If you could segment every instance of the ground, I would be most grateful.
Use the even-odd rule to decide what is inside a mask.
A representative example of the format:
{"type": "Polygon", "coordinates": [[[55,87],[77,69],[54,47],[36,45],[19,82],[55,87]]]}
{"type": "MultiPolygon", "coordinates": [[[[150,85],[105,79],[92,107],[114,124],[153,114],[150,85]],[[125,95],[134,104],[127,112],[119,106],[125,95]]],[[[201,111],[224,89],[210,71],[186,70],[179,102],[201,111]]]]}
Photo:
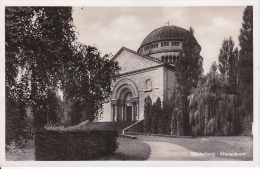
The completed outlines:
{"type": "MultiPolygon", "coordinates": [[[[170,138],[158,137],[142,136],[138,136],[136,140],[129,140],[121,138],[118,139],[119,147],[113,156],[109,156],[103,157],[99,160],[165,160],[199,160],[203,161],[208,160],[242,160],[244,161],[253,160],[253,140],[251,137],[243,136],[221,137],[199,137],[194,139],[186,138],[170,138]],[[191,157],[190,152],[213,153],[217,154],[215,158],[197,157],[191,157]],[[245,156],[229,156],[221,157],[219,152],[234,153],[245,153],[245,156]]],[[[6,153],[6,160],[11,161],[23,161],[34,160],[34,156],[33,149],[26,149],[22,151],[17,149],[13,149],[6,153]]]]}
{"type": "Polygon", "coordinates": [[[128,140],[123,138],[119,138],[118,140],[119,144],[119,148],[117,150],[114,155],[101,158],[100,160],[134,160],[132,161],[139,160],[144,160],[148,159],[151,152],[150,146],[149,145],[138,140],[128,140]]]}
{"type": "MultiPolygon", "coordinates": [[[[167,158],[169,160],[190,160],[190,152],[204,153],[215,153],[216,158],[206,158],[206,159],[202,156],[196,159],[192,158],[192,160],[237,160],[246,161],[253,160],[253,141],[252,137],[242,136],[233,136],[211,137],[198,137],[194,139],[184,138],[170,138],[158,137],[142,136],[138,136],[138,139],[147,143],[151,146],[153,146],[152,144],[156,143],[160,150],[165,149],[165,151],[169,151],[169,145],[174,144],[180,146],[179,148],[173,147],[172,150],[176,149],[175,155],[180,153],[177,151],[189,151],[189,153],[186,153],[187,157],[182,158],[171,156],[171,159],[167,158]],[[245,156],[220,156],[220,152],[231,153],[245,153],[245,156]],[[167,149],[162,146],[165,142],[171,144],[167,144],[168,148],[167,149]]],[[[152,155],[153,153],[153,147],[152,149],[152,155]]]]}

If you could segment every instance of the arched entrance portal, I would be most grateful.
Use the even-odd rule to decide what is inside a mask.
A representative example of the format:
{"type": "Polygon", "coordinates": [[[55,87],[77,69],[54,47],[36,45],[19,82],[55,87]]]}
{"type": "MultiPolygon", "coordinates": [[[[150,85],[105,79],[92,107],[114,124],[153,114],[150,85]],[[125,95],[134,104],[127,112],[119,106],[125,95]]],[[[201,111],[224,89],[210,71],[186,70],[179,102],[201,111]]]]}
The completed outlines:
{"type": "Polygon", "coordinates": [[[111,103],[112,113],[112,121],[116,122],[117,121],[135,121],[139,120],[138,105],[139,105],[138,92],[137,88],[133,81],[132,81],[128,79],[123,79],[118,82],[115,86],[112,93],[111,103]]]}

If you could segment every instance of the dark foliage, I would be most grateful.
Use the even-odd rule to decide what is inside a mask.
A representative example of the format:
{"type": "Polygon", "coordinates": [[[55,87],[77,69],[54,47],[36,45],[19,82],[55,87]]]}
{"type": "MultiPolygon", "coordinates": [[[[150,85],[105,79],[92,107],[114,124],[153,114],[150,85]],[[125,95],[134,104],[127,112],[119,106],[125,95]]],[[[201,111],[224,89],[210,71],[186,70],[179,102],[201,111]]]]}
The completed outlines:
{"type": "MultiPolygon", "coordinates": [[[[73,9],[70,7],[5,7],[6,16],[5,19],[6,27],[5,31],[6,63],[6,96],[7,100],[13,100],[18,105],[23,105],[25,108],[14,108],[19,110],[12,113],[13,119],[20,116],[19,111],[22,111],[25,119],[26,115],[26,110],[28,109],[32,110],[35,128],[41,128],[47,124],[47,116],[50,115],[49,117],[53,116],[53,106],[47,104],[53,101],[53,95],[50,94],[57,85],[58,82],[61,78],[63,65],[73,53],[72,42],[75,38],[73,29],[71,13],[73,9]]],[[[7,107],[6,112],[11,111],[12,107],[7,107]]],[[[14,121],[10,120],[6,124],[16,123],[14,121]]],[[[11,132],[10,130],[7,135],[11,132]]]]}
{"type": "Polygon", "coordinates": [[[234,40],[233,42],[232,37],[229,37],[229,39],[224,39],[222,43],[222,48],[221,46],[220,52],[218,57],[219,65],[219,70],[221,74],[227,77],[231,76],[230,75],[230,72],[231,66],[234,56],[234,40]]]}
{"type": "Polygon", "coordinates": [[[154,134],[158,134],[158,129],[159,121],[161,114],[162,110],[161,105],[161,101],[159,97],[158,97],[155,103],[153,104],[152,109],[152,119],[151,128],[151,132],[154,134]]]}
{"type": "Polygon", "coordinates": [[[164,110],[161,110],[161,112],[158,125],[158,134],[167,134],[167,127],[168,117],[169,119],[168,115],[168,111],[167,113],[166,109],[162,109],[164,110]]]}
{"type": "Polygon", "coordinates": [[[226,76],[217,73],[217,66],[215,62],[211,66],[210,72],[200,79],[199,83],[197,88],[193,89],[191,95],[187,98],[189,99],[190,115],[190,124],[192,128],[192,134],[196,136],[197,135],[234,135],[236,132],[235,119],[238,114],[236,114],[237,110],[236,106],[237,104],[237,95],[230,94],[226,91],[228,83],[226,76]]]}
{"type": "Polygon", "coordinates": [[[220,52],[218,58],[219,63],[218,68],[220,72],[226,79],[228,83],[227,83],[225,91],[230,94],[237,94],[238,78],[238,65],[239,57],[238,48],[234,48],[234,42],[232,39],[232,37],[229,37],[229,39],[224,39],[222,43],[222,48],[221,46],[220,52]]]}
{"type": "Polygon", "coordinates": [[[247,6],[244,12],[242,27],[239,38],[240,51],[236,48],[234,48],[234,43],[232,38],[226,39],[223,41],[219,56],[219,66],[213,63],[210,72],[203,77],[201,77],[196,88],[192,89],[189,97],[190,119],[190,123],[193,135],[226,135],[251,134],[251,128],[253,120],[253,7],[247,6]],[[220,75],[217,70],[219,67],[220,75]]]}
{"type": "Polygon", "coordinates": [[[35,159],[38,161],[71,161],[94,160],[106,155],[113,154],[116,150],[118,148],[117,141],[118,134],[117,131],[107,130],[100,130],[82,131],[78,130],[74,131],[69,131],[47,130],[40,130],[36,132],[35,145],[35,159]]]}
{"type": "Polygon", "coordinates": [[[144,112],[144,132],[147,133],[151,133],[152,116],[152,101],[150,97],[151,96],[147,96],[145,99],[144,112]]]}
{"type": "Polygon", "coordinates": [[[243,20],[242,27],[240,31],[239,42],[239,44],[241,48],[239,52],[240,58],[238,63],[239,75],[239,80],[240,84],[239,86],[240,104],[239,108],[241,128],[242,132],[251,133],[246,130],[252,130],[246,126],[250,126],[253,121],[253,7],[248,5],[245,9],[243,16],[243,20]]]}
{"type": "Polygon", "coordinates": [[[93,120],[102,113],[103,104],[108,101],[111,93],[111,84],[115,77],[118,75],[119,71],[118,63],[109,61],[109,55],[101,56],[99,51],[95,47],[87,46],[80,44],[77,47],[77,51],[72,58],[71,63],[68,67],[64,69],[64,75],[66,80],[62,84],[62,89],[64,92],[64,96],[65,100],[73,99],[72,108],[70,113],[71,115],[71,125],[77,124],[83,120],[93,120]]]}
{"type": "Polygon", "coordinates": [[[176,71],[177,69],[176,76],[177,82],[181,87],[182,91],[178,92],[182,94],[182,96],[180,97],[186,98],[182,100],[182,109],[178,117],[183,117],[183,126],[184,134],[190,134],[191,129],[190,127],[189,120],[188,97],[190,95],[191,89],[195,88],[199,79],[203,72],[202,63],[202,57],[200,56],[200,52],[201,48],[197,42],[193,34],[194,30],[190,28],[188,36],[186,38],[183,43],[183,53],[176,65],[176,71]]]}
{"type": "Polygon", "coordinates": [[[65,105],[71,98],[73,101],[69,108],[71,117],[71,122],[69,125],[77,124],[83,120],[92,120],[100,114],[102,109],[102,104],[107,100],[111,90],[111,82],[119,69],[116,63],[108,61],[108,56],[102,57],[96,48],[75,43],[75,35],[72,14],[72,7],[5,7],[5,23],[6,73],[6,115],[8,115],[6,123],[7,135],[12,135],[12,137],[7,136],[7,138],[20,137],[20,131],[27,130],[24,122],[27,117],[28,108],[31,111],[35,129],[41,129],[47,124],[55,124],[61,121],[62,114],[57,110],[61,110],[65,107],[60,107],[60,101],[56,95],[58,90],[63,92],[65,100],[63,102],[65,105]],[[17,126],[19,130],[12,130],[13,126],[17,126]]]}

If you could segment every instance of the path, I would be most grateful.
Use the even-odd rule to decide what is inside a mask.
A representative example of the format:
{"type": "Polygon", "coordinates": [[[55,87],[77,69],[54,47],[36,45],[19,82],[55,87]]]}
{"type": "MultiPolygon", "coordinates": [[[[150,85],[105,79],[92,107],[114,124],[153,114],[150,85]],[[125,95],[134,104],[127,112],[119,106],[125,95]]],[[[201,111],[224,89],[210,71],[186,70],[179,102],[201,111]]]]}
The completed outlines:
{"type": "Polygon", "coordinates": [[[192,151],[188,149],[178,145],[172,143],[162,142],[144,142],[146,143],[150,146],[151,150],[151,153],[148,159],[146,160],[166,160],[185,161],[225,161],[236,160],[234,159],[218,157],[213,157],[208,154],[210,156],[192,156],[192,151]]]}

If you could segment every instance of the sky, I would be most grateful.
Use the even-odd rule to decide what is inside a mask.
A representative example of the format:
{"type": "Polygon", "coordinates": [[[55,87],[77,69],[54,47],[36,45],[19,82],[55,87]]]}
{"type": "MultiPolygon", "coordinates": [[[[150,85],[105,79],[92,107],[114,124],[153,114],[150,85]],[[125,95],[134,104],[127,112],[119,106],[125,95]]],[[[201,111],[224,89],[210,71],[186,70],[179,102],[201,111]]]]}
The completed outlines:
{"type": "Polygon", "coordinates": [[[232,37],[235,43],[235,46],[239,47],[238,37],[242,26],[242,19],[245,6],[209,6],[173,7],[159,6],[157,7],[73,7],[73,21],[76,28],[78,41],[86,45],[95,45],[102,54],[102,55],[112,53],[114,56],[123,46],[135,51],[139,48],[142,42],[148,34],[159,27],[166,26],[168,21],[170,25],[178,26],[188,30],[191,26],[194,30],[194,35],[202,49],[200,53],[204,60],[203,63],[204,73],[208,72],[212,63],[218,60],[218,55],[224,38],[232,37]]]}

